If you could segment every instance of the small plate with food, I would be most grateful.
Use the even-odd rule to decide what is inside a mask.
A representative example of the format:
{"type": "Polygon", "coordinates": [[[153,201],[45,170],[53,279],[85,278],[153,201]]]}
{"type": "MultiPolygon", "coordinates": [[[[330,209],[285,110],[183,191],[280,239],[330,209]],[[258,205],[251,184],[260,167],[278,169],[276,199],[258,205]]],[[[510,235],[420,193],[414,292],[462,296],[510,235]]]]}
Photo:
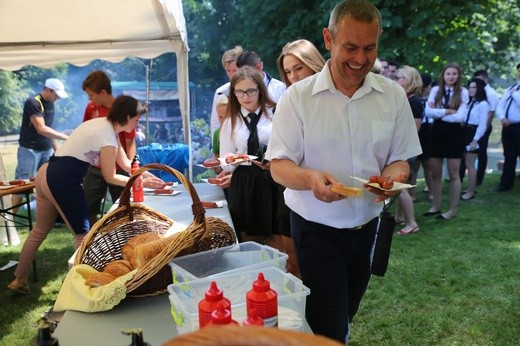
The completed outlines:
{"type": "Polygon", "coordinates": [[[383,191],[398,191],[407,189],[417,186],[404,183],[396,182],[388,178],[380,176],[371,176],[368,180],[366,179],[351,176],[351,178],[369,186],[379,189],[383,191]]]}
{"type": "Polygon", "coordinates": [[[202,204],[205,209],[222,208],[224,205],[223,201],[201,201],[202,204]]]}
{"type": "Polygon", "coordinates": [[[0,189],[9,189],[22,186],[28,184],[32,182],[34,180],[29,179],[25,179],[23,180],[18,180],[4,181],[0,181],[0,189]]]}
{"type": "Polygon", "coordinates": [[[221,162],[221,166],[228,165],[236,165],[241,164],[245,162],[249,162],[257,158],[257,156],[250,155],[244,154],[229,154],[222,158],[217,159],[221,162]]]}
{"type": "Polygon", "coordinates": [[[201,167],[210,169],[215,168],[217,168],[221,166],[221,162],[218,158],[212,157],[205,160],[204,160],[202,164],[196,164],[201,167]]]}
{"type": "Polygon", "coordinates": [[[176,187],[178,183],[174,182],[176,183],[167,183],[167,185],[160,189],[156,189],[143,187],[143,191],[147,194],[162,195],[176,195],[180,193],[182,191],[178,190],[174,190],[174,187],[176,187]]]}
{"type": "Polygon", "coordinates": [[[211,185],[218,186],[223,181],[219,178],[202,178],[201,181],[205,182],[211,185]]]}
{"type": "Polygon", "coordinates": [[[173,196],[177,195],[181,193],[181,191],[179,190],[168,189],[164,188],[165,189],[153,189],[153,193],[154,195],[169,196],[173,196]]]}

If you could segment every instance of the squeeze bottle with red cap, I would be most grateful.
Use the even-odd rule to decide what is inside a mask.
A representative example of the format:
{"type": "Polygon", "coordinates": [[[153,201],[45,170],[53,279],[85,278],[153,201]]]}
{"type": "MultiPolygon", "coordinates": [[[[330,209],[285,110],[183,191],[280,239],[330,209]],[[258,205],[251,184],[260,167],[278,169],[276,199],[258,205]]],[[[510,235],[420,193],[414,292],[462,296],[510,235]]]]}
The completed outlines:
{"type": "Polygon", "coordinates": [[[256,312],[257,316],[263,319],[263,323],[265,327],[278,327],[278,314],[277,293],[270,288],[270,282],[264,278],[263,273],[259,273],[257,280],[253,282],[253,287],[246,295],[246,306],[248,313],[248,315],[252,308],[256,312]]]}
{"type": "Polygon", "coordinates": [[[232,319],[232,315],[230,310],[226,309],[224,306],[224,302],[220,300],[217,304],[217,308],[211,314],[211,321],[205,325],[207,326],[205,327],[212,326],[234,325],[238,325],[240,324],[236,321],[232,319]]]}
{"type": "Polygon", "coordinates": [[[243,326],[262,326],[265,324],[264,323],[263,319],[258,316],[255,309],[249,309],[247,313],[247,317],[245,318],[243,322],[243,326]]]}
{"type": "MultiPolygon", "coordinates": [[[[144,200],[143,185],[142,176],[140,175],[134,182],[132,186],[132,193],[133,201],[136,202],[143,202],[144,200]]],[[[139,169],[139,164],[138,157],[139,156],[135,155],[131,166],[131,172],[132,174],[139,169]]]]}
{"type": "Polygon", "coordinates": [[[205,298],[200,301],[198,305],[199,321],[199,328],[205,327],[211,320],[211,316],[212,312],[216,309],[219,302],[223,302],[223,307],[231,312],[231,304],[229,300],[223,296],[223,291],[218,288],[216,282],[212,281],[209,289],[205,293],[205,298]]]}

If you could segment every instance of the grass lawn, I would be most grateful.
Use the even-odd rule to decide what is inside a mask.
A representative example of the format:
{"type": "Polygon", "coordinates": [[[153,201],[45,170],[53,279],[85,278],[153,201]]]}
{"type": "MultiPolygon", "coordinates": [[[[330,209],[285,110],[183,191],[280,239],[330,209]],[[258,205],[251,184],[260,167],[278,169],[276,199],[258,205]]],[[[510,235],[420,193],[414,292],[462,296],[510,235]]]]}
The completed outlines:
{"type": "MultiPolygon", "coordinates": [[[[372,345],[518,345],[520,331],[520,228],[514,215],[519,208],[520,179],[512,192],[489,194],[489,189],[498,183],[499,174],[488,174],[475,199],[461,203],[457,217],[447,221],[438,220],[421,216],[429,207],[426,194],[419,192],[415,208],[420,230],[417,234],[394,237],[388,273],[383,277],[373,277],[351,329],[351,346],[372,345]]],[[[0,319],[0,345],[28,345],[36,334],[36,324],[39,317],[53,304],[67,270],[67,261],[73,252],[72,237],[64,227],[52,231],[37,254],[39,281],[31,286],[33,291],[29,296],[18,296],[3,288],[12,280],[14,269],[0,271],[0,319]]],[[[0,266],[18,257],[21,246],[8,247],[0,245],[0,266]]],[[[447,210],[448,187],[445,183],[443,210],[447,210]]],[[[22,240],[27,236],[28,229],[20,229],[22,240]]],[[[419,182],[418,191],[422,191],[423,183],[419,182]]]]}

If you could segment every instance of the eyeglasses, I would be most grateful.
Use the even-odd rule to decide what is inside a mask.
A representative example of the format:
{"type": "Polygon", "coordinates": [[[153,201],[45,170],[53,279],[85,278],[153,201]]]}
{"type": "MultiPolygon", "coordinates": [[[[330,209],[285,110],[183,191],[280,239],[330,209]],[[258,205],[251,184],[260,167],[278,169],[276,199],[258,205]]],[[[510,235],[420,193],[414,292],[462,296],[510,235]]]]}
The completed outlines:
{"type": "Polygon", "coordinates": [[[245,97],[243,96],[246,95],[249,97],[253,97],[257,95],[258,89],[250,89],[243,91],[245,90],[242,90],[238,89],[234,91],[234,94],[239,98],[245,97]]]}

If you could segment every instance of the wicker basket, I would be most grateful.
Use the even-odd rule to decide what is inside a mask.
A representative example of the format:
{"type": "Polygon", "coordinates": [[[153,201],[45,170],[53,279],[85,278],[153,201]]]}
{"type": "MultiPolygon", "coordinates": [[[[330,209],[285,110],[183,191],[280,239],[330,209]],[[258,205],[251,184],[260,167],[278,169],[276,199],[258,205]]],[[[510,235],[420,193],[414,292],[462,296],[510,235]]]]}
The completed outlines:
{"type": "Polygon", "coordinates": [[[340,346],[344,344],[324,336],[275,328],[248,326],[210,326],[197,331],[179,336],[172,339],[163,344],[163,346],[340,346]]]}
{"type": "Polygon", "coordinates": [[[148,170],[160,170],[168,172],[177,178],[189,192],[193,202],[192,209],[194,220],[185,231],[179,233],[160,254],[156,256],[144,266],[140,268],[131,280],[126,283],[127,295],[132,296],[154,295],[166,292],[167,286],[172,283],[171,271],[168,265],[172,258],[180,256],[234,244],[236,240],[235,232],[229,225],[220,219],[212,217],[205,218],[205,210],[194,187],[183,174],[168,166],[161,164],[149,164],[142,167],[131,176],[121,195],[118,208],[108,213],[94,225],[84,239],[76,255],[74,264],[87,264],[101,271],[109,262],[122,258],[122,248],[130,238],[142,233],[153,231],[162,236],[174,223],[170,218],[144,205],[137,203],[130,203],[130,193],[132,185],[139,175],[148,170]]]}

